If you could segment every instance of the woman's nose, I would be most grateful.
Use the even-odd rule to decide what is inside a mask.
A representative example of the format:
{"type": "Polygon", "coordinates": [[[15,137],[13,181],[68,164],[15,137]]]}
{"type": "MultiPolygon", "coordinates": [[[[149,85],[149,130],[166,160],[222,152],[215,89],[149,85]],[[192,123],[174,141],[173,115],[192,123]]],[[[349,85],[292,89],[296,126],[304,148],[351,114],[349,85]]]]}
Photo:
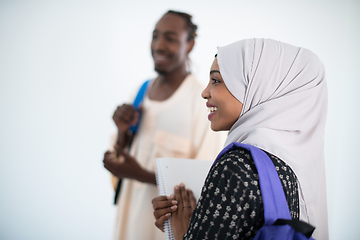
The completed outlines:
{"type": "Polygon", "coordinates": [[[208,99],[210,97],[210,93],[208,89],[209,85],[207,85],[207,87],[203,90],[201,96],[203,97],[201,98],[208,99]]]}

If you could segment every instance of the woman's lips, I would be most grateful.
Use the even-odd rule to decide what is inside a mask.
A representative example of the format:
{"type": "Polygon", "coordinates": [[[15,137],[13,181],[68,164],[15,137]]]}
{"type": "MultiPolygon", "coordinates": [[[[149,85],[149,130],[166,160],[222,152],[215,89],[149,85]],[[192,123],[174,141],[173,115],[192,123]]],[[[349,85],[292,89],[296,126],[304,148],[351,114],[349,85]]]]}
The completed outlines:
{"type": "Polygon", "coordinates": [[[212,107],[216,107],[208,102],[206,102],[206,106],[209,108],[212,107]]]}
{"type": "Polygon", "coordinates": [[[215,113],[216,112],[213,112],[208,115],[208,120],[210,120],[213,116],[215,113]]]}
{"type": "Polygon", "coordinates": [[[210,120],[216,112],[218,108],[215,106],[209,103],[206,103],[206,105],[208,108],[210,112],[209,116],[208,114],[208,119],[210,120]]]}

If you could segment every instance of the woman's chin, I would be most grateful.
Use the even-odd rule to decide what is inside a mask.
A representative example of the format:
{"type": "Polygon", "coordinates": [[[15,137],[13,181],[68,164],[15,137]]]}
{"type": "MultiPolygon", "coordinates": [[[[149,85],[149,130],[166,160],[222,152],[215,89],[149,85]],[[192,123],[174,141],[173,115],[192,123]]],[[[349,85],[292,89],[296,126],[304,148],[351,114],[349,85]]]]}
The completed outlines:
{"type": "Polygon", "coordinates": [[[219,126],[215,124],[212,122],[211,123],[211,127],[212,131],[216,132],[221,131],[227,131],[227,129],[224,129],[224,127],[219,126]]]}
{"type": "Polygon", "coordinates": [[[212,123],[211,122],[211,126],[210,126],[212,130],[213,131],[218,132],[216,131],[221,131],[212,123]]]}

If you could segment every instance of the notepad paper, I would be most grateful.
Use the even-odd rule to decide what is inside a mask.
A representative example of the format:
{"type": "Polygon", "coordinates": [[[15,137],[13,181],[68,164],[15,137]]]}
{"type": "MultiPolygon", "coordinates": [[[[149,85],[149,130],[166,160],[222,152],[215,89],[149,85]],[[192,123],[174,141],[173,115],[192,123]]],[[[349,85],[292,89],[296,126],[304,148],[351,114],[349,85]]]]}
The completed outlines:
{"type": "MultiPolygon", "coordinates": [[[[186,188],[190,188],[193,192],[197,201],[199,199],[204,182],[213,162],[214,161],[198,160],[191,159],[171,158],[156,158],[156,178],[159,194],[168,196],[174,193],[174,186],[184,182],[186,188]]],[[[171,217],[164,223],[165,236],[166,240],[174,240],[171,225],[171,217]]]]}

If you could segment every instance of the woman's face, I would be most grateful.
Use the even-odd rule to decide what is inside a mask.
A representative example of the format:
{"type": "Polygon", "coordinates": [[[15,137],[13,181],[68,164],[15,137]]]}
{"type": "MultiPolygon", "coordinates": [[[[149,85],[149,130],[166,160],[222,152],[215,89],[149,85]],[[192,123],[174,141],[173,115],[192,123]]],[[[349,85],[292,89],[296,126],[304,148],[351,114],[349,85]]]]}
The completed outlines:
{"type": "Polygon", "coordinates": [[[227,88],[222,78],[217,61],[216,57],[211,67],[210,72],[210,79],[209,83],[202,93],[202,97],[207,100],[207,104],[206,104],[209,109],[210,113],[207,118],[211,121],[211,130],[216,131],[229,130],[239,117],[243,106],[243,104],[236,99],[230,92],[227,88]]]}

